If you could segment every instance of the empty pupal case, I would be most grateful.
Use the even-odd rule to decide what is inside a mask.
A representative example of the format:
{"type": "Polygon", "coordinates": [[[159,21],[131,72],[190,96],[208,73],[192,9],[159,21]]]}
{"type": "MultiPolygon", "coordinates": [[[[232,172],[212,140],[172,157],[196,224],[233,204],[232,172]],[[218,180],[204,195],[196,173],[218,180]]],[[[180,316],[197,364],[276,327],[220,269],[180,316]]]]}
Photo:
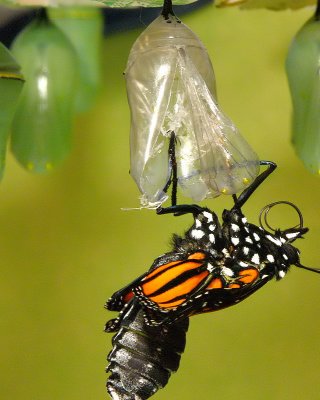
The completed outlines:
{"type": "Polygon", "coordinates": [[[208,197],[215,197],[221,194],[232,194],[241,190],[254,180],[259,171],[259,159],[232,122],[220,109],[217,102],[214,73],[207,51],[198,37],[185,25],[172,15],[166,19],[161,15],[141,34],[132,47],[125,72],[128,98],[131,112],[131,131],[130,135],[131,153],[131,167],[130,172],[142,194],[142,206],[156,207],[165,201],[168,196],[164,189],[171,175],[171,167],[168,156],[168,144],[173,131],[176,139],[175,152],[177,163],[178,183],[184,195],[197,202],[208,197]]]}

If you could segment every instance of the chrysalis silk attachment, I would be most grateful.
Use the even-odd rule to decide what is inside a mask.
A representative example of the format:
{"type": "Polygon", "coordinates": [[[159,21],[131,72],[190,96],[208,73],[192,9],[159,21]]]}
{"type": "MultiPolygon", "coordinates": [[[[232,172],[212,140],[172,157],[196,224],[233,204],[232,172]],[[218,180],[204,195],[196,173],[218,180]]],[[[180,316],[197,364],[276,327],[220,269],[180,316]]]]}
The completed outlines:
{"type": "Polygon", "coordinates": [[[298,155],[308,169],[313,173],[320,174],[320,23],[319,19],[314,17],[302,27],[293,40],[290,46],[286,62],[286,67],[293,107],[292,126],[292,141],[298,155]]]}
{"type": "Polygon", "coordinates": [[[255,179],[259,171],[259,163],[258,158],[232,122],[219,108],[216,97],[214,72],[205,47],[196,35],[185,25],[171,15],[167,21],[161,15],[143,32],[133,45],[129,57],[125,74],[126,78],[128,99],[131,111],[131,173],[142,194],[142,206],[156,207],[166,200],[168,196],[163,190],[171,174],[171,168],[168,159],[168,146],[169,138],[173,131],[176,137],[176,147],[175,152],[177,163],[178,183],[184,195],[198,201],[208,197],[215,197],[221,194],[233,194],[241,190],[255,179]]]}
{"type": "Polygon", "coordinates": [[[16,158],[24,167],[33,172],[42,173],[47,172],[62,162],[69,153],[71,147],[72,125],[74,113],[75,94],[77,87],[77,59],[73,47],[63,33],[52,23],[42,16],[34,21],[20,33],[13,44],[12,51],[21,65],[26,80],[14,119],[12,129],[11,149],[16,158]]]}
{"type": "Polygon", "coordinates": [[[2,178],[5,165],[5,157],[10,126],[17,106],[19,97],[23,86],[24,80],[20,71],[20,67],[9,51],[1,42],[0,44],[0,179],[2,178]]]}

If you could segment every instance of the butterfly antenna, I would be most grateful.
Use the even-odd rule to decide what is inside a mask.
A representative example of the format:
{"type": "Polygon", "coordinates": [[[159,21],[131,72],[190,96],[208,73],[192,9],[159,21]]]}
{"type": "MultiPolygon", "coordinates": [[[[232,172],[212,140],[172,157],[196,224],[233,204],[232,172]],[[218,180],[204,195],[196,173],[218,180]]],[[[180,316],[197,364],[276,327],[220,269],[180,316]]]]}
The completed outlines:
{"type": "Polygon", "coordinates": [[[296,266],[303,269],[313,272],[318,273],[320,273],[320,269],[318,268],[313,268],[305,266],[299,263],[296,263],[295,266],[296,266]]]}
{"type": "Polygon", "coordinates": [[[305,229],[304,227],[304,223],[302,214],[300,210],[296,205],[291,202],[287,201],[278,201],[269,204],[262,208],[259,214],[259,221],[260,227],[261,227],[266,230],[266,226],[270,231],[275,232],[279,230],[275,228],[270,225],[268,221],[268,215],[270,211],[274,206],[281,205],[287,205],[294,209],[296,212],[298,216],[299,220],[299,224],[298,224],[293,227],[288,229],[288,230],[293,229],[301,229],[299,230],[305,229]]]}

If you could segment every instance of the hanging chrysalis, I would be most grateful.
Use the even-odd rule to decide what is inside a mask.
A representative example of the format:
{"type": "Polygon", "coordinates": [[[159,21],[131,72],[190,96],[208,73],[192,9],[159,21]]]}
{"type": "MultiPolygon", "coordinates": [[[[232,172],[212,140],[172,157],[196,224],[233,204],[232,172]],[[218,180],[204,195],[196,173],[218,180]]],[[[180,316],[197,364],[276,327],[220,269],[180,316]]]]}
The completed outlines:
{"type": "Polygon", "coordinates": [[[82,112],[88,110],[94,102],[101,84],[101,48],[103,33],[103,21],[101,11],[98,7],[61,7],[59,8],[49,8],[48,13],[51,21],[55,23],[68,38],[72,44],[78,56],[79,70],[79,86],[76,99],[76,111],[82,112]]]}
{"type": "Polygon", "coordinates": [[[5,165],[5,158],[9,129],[18,101],[23,86],[24,80],[20,71],[20,67],[7,48],[0,42],[0,179],[2,178],[5,165]]]}
{"type": "Polygon", "coordinates": [[[19,35],[13,44],[12,51],[21,65],[26,79],[26,83],[22,93],[19,105],[13,122],[11,148],[13,153],[17,159],[24,167],[33,172],[42,173],[46,172],[62,162],[70,152],[75,96],[77,85],[77,65],[76,56],[72,46],[63,33],[42,14],[25,29],[19,35]]]}
{"type": "Polygon", "coordinates": [[[298,155],[308,169],[313,173],[320,174],[320,19],[320,10],[318,6],[315,16],[310,19],[301,29],[294,38],[290,46],[286,62],[286,68],[292,100],[293,107],[292,126],[292,141],[298,155]]]}
{"type": "Polygon", "coordinates": [[[172,14],[163,12],[138,38],[131,49],[125,73],[128,97],[131,113],[131,173],[142,194],[142,206],[157,207],[167,199],[166,188],[171,175],[172,169],[168,161],[168,148],[169,138],[174,134],[176,143],[175,148],[178,176],[178,183],[184,195],[198,201],[208,197],[215,197],[221,194],[233,194],[243,189],[255,179],[259,171],[259,163],[258,158],[232,122],[219,108],[216,97],[214,72],[206,49],[198,37],[172,14]]]}

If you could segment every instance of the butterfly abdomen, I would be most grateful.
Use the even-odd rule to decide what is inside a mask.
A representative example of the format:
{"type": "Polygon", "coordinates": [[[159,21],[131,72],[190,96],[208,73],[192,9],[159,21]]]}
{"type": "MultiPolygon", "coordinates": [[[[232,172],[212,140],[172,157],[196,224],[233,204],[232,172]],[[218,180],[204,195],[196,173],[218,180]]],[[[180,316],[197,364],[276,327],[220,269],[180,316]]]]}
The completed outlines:
{"type": "Polygon", "coordinates": [[[107,388],[110,395],[113,399],[122,400],[143,400],[147,399],[151,396],[159,389],[164,387],[167,383],[170,377],[171,373],[177,371],[180,363],[180,359],[185,347],[186,337],[189,321],[185,319],[169,325],[153,326],[147,325],[144,318],[144,312],[138,302],[133,301],[122,321],[120,329],[112,339],[113,348],[108,357],[109,364],[106,370],[111,373],[107,383],[107,388]]]}

